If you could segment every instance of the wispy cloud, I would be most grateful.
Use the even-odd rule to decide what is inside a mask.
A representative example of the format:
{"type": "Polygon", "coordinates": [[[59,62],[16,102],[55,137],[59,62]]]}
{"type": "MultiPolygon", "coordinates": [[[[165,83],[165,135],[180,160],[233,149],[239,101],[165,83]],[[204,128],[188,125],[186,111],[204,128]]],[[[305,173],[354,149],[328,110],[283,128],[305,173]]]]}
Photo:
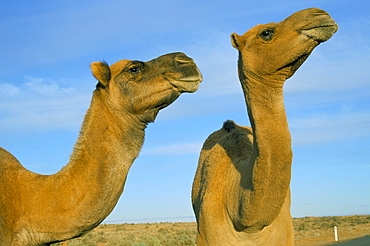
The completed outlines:
{"type": "Polygon", "coordinates": [[[89,95],[82,93],[74,87],[62,87],[55,81],[43,78],[26,77],[24,83],[19,86],[8,83],[0,83],[0,93],[2,100],[0,107],[0,128],[7,131],[17,129],[17,131],[27,130],[38,131],[75,128],[81,124],[82,116],[88,105],[89,101],[89,95]]]}
{"type": "Polygon", "coordinates": [[[332,114],[326,113],[303,118],[294,119],[290,121],[290,126],[295,145],[300,145],[328,143],[336,141],[340,141],[351,140],[361,138],[366,138],[370,137],[370,132],[368,128],[370,124],[370,112],[351,112],[349,113],[344,113],[332,114]]]}

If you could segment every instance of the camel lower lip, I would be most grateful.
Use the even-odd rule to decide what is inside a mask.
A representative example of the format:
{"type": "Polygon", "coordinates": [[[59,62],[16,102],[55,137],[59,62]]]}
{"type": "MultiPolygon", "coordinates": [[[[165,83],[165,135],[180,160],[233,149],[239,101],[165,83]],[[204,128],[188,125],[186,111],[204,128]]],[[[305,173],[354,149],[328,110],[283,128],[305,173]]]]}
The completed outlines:
{"type": "Polygon", "coordinates": [[[198,80],[178,80],[170,81],[171,85],[173,86],[182,92],[195,92],[198,88],[201,80],[197,79],[198,80]]]}
{"type": "Polygon", "coordinates": [[[325,23],[320,24],[322,25],[308,27],[301,30],[301,33],[307,36],[307,37],[319,42],[323,42],[327,40],[336,32],[338,28],[337,24],[333,21],[329,21],[325,23]]]}

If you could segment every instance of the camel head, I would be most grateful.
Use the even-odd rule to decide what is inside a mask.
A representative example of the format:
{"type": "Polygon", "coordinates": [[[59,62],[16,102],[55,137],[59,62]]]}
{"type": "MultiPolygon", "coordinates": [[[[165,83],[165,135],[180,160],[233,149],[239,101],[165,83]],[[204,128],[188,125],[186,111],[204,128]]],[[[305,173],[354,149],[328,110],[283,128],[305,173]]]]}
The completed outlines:
{"type": "Polygon", "coordinates": [[[91,68],[93,75],[98,81],[96,92],[104,96],[108,104],[114,109],[122,111],[136,116],[142,121],[146,123],[154,121],[159,110],[167,106],[177,99],[182,92],[195,92],[202,80],[202,76],[194,61],[183,53],[170,53],[147,62],[126,60],[122,60],[110,66],[104,62],[95,62],[91,64],[91,68]]]}
{"type": "Polygon", "coordinates": [[[315,47],[331,38],[333,34],[337,31],[338,27],[334,20],[330,17],[328,13],[318,8],[310,8],[295,13],[279,23],[273,23],[255,26],[251,29],[241,36],[234,33],[231,36],[232,45],[239,51],[239,75],[241,79],[249,76],[259,78],[264,78],[270,81],[278,82],[282,87],[284,81],[293,75],[308,57],[315,47]]]}

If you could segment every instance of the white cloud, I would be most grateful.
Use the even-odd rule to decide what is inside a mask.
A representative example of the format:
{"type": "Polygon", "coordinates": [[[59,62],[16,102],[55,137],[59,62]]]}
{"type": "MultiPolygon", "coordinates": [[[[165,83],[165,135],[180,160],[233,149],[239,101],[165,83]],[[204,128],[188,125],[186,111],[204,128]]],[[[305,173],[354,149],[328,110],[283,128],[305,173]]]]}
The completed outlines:
{"type": "Polygon", "coordinates": [[[25,83],[19,86],[7,83],[0,83],[1,104],[0,105],[0,127],[3,131],[16,130],[20,132],[23,130],[41,131],[57,129],[67,129],[79,127],[81,125],[82,117],[88,106],[90,96],[82,93],[75,88],[69,87],[62,87],[55,81],[43,78],[25,77],[25,83]]]}
{"type": "Polygon", "coordinates": [[[12,84],[7,83],[4,83],[0,84],[0,94],[3,96],[12,96],[17,95],[20,91],[18,87],[12,84]]]}
{"type": "Polygon", "coordinates": [[[52,97],[57,96],[72,95],[77,93],[77,89],[70,87],[64,88],[59,86],[55,81],[50,81],[44,78],[40,78],[28,76],[26,76],[26,81],[23,85],[27,91],[37,94],[45,96],[52,97]]]}

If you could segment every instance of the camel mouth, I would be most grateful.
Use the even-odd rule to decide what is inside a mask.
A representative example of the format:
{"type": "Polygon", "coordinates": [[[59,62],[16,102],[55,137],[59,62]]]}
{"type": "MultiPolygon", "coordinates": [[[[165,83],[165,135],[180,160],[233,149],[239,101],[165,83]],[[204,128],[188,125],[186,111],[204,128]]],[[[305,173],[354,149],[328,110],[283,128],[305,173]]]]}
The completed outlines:
{"type": "Polygon", "coordinates": [[[338,25],[333,21],[335,20],[330,19],[329,21],[325,23],[321,23],[320,25],[316,25],[311,27],[301,29],[300,32],[309,38],[313,39],[315,41],[320,42],[318,43],[324,42],[331,38],[336,31],[338,30],[338,25]]]}
{"type": "Polygon", "coordinates": [[[278,71],[283,70],[283,69],[288,68],[292,71],[294,72],[295,71],[302,65],[309,56],[312,53],[311,52],[307,53],[306,53],[293,60],[293,61],[283,66],[276,70],[278,71]]]}
{"type": "Polygon", "coordinates": [[[302,55],[297,59],[291,63],[291,70],[294,71],[295,71],[304,63],[311,53],[311,52],[307,53],[302,55]]]}
{"type": "Polygon", "coordinates": [[[201,82],[203,79],[202,75],[198,68],[194,69],[190,69],[190,71],[186,71],[179,76],[179,74],[175,73],[169,73],[166,75],[167,79],[171,85],[182,93],[183,92],[187,92],[191,93],[197,91],[201,82]]]}
{"type": "Polygon", "coordinates": [[[169,80],[169,83],[178,90],[182,93],[183,92],[187,92],[191,93],[197,91],[202,80],[202,76],[200,75],[201,76],[187,77],[179,79],[173,79],[173,78],[169,80]]]}

